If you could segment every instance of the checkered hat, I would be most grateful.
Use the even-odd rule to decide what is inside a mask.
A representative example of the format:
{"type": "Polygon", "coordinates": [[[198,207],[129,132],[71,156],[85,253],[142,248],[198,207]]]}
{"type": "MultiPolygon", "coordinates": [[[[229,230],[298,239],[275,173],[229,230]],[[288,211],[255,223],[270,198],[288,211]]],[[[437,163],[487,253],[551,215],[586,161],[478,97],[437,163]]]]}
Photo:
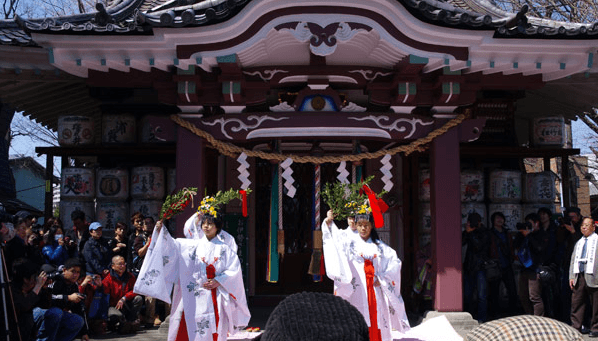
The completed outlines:
{"type": "Polygon", "coordinates": [[[361,313],[346,300],[328,293],[303,292],[289,296],[278,304],[269,317],[265,327],[264,333],[254,339],[262,341],[331,341],[335,340],[356,341],[369,341],[368,327],[361,313]]]}
{"type": "Polygon", "coordinates": [[[583,337],[578,331],[563,323],[549,318],[530,315],[521,315],[496,320],[482,324],[468,333],[466,337],[466,341],[553,341],[582,341],[583,337]]]}

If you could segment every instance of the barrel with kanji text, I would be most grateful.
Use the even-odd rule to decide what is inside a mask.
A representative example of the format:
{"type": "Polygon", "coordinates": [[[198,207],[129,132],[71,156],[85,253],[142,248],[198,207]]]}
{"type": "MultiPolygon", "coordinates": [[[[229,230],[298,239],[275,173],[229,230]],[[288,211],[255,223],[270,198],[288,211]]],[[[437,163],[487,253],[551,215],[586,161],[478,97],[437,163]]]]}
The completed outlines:
{"type": "MultiPolygon", "coordinates": [[[[517,223],[523,222],[524,217],[522,205],[518,203],[490,203],[488,209],[488,214],[489,220],[494,212],[501,212],[505,217],[505,222],[504,226],[509,230],[516,230],[517,223]]],[[[489,221],[489,226],[491,226],[491,222],[489,221]]]]}
{"type": "Polygon", "coordinates": [[[159,200],[139,200],[133,199],[135,200],[131,200],[130,207],[130,215],[136,212],[140,212],[144,217],[152,217],[155,221],[159,220],[159,216],[160,212],[163,202],[159,200]]]}
{"type": "Polygon", "coordinates": [[[59,205],[59,216],[64,226],[72,226],[71,214],[75,211],[81,211],[85,214],[86,222],[93,222],[95,219],[95,203],[92,201],[83,201],[75,200],[61,199],[59,205]]]}
{"type": "Polygon", "coordinates": [[[89,145],[95,143],[94,134],[94,122],[92,118],[87,116],[60,116],[58,119],[58,141],[61,146],[70,146],[89,145]]]}
{"type": "Polygon", "coordinates": [[[516,170],[495,170],[490,173],[489,184],[489,200],[494,203],[499,203],[503,202],[508,203],[519,203],[522,198],[522,189],[521,172],[516,170]]]}
{"type": "Polygon", "coordinates": [[[96,204],[96,221],[99,221],[103,225],[104,230],[113,231],[116,223],[121,222],[128,226],[130,225],[129,204],[125,201],[106,201],[98,200],[96,204]]]}
{"type": "Polygon", "coordinates": [[[164,170],[162,167],[148,166],[144,166],[140,167],[134,167],[131,171],[131,197],[135,199],[154,200],[162,200],[165,194],[165,183],[164,170]]]}
{"type": "Polygon", "coordinates": [[[135,143],[137,135],[136,126],[136,120],[134,115],[128,114],[104,114],[102,117],[102,144],[120,144],[135,143]]]}
{"type": "Polygon", "coordinates": [[[98,169],[96,175],[97,188],[96,189],[96,195],[98,200],[108,200],[123,201],[128,199],[129,195],[129,172],[125,169],[98,169]]]}
{"type": "Polygon", "coordinates": [[[87,201],[92,201],[95,196],[95,174],[94,170],[90,168],[85,168],[72,167],[70,168],[62,168],[61,187],[60,191],[61,199],[87,201]]]}
{"type": "Polygon", "coordinates": [[[524,182],[523,201],[530,203],[540,203],[553,204],[556,196],[556,192],[555,179],[553,173],[549,171],[543,171],[545,172],[529,173],[523,175],[524,182]]]}

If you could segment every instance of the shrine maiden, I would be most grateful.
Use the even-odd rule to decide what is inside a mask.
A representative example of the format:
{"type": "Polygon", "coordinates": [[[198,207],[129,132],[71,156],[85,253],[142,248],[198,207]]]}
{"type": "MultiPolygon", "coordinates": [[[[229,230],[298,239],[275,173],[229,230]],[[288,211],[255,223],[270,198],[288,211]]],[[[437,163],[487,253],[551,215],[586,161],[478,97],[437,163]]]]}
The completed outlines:
{"type": "Polygon", "coordinates": [[[202,237],[190,239],[173,239],[166,229],[162,229],[160,221],[156,226],[150,247],[135,287],[135,292],[170,302],[170,290],[174,288],[168,340],[183,341],[187,340],[208,341],[223,341],[227,339],[227,334],[234,332],[235,327],[245,327],[249,321],[250,315],[247,304],[239,259],[230,242],[234,243],[233,238],[227,243],[217,236],[221,233],[221,220],[210,214],[203,214],[199,224],[203,233],[202,237]]]}
{"type": "Polygon", "coordinates": [[[410,328],[400,291],[400,278],[401,263],[394,250],[378,239],[377,234],[367,216],[360,215],[356,216],[357,234],[351,232],[338,229],[333,220],[332,212],[330,210],[322,225],[324,257],[327,276],[335,281],[335,294],[347,300],[362,313],[370,329],[370,341],[392,340],[391,329],[395,329],[401,333],[406,333],[410,328]]]}

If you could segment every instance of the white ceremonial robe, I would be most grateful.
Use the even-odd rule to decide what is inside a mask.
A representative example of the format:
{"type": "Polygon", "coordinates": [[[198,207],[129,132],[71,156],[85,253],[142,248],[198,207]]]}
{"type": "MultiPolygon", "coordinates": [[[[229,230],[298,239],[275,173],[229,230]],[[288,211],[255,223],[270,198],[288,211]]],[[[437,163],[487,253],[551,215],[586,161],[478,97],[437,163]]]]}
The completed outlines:
{"type": "Polygon", "coordinates": [[[175,340],[184,311],[186,327],[189,340],[213,341],[212,333],[217,333],[219,341],[227,340],[227,332],[233,334],[235,327],[245,327],[249,321],[250,315],[247,305],[240,264],[237,254],[226,244],[216,237],[209,241],[205,237],[198,239],[173,239],[166,229],[162,228],[157,238],[153,238],[134,289],[136,293],[154,297],[170,303],[169,291],[175,286],[171,311],[168,340],[175,340]],[[216,327],[216,316],[212,299],[212,292],[202,286],[207,280],[207,267],[212,264],[215,269],[215,280],[221,284],[217,289],[217,303],[219,322],[216,327]]]}
{"type": "Polygon", "coordinates": [[[324,223],[322,226],[324,255],[327,276],[335,281],[336,295],[345,299],[353,305],[362,313],[368,326],[371,326],[370,316],[367,293],[366,276],[364,266],[366,260],[370,260],[375,270],[375,277],[380,283],[379,287],[373,287],[376,296],[377,316],[377,323],[383,341],[392,340],[391,329],[395,329],[401,333],[407,332],[410,328],[400,291],[401,276],[400,278],[401,263],[394,250],[381,241],[377,244],[370,240],[364,241],[357,235],[350,232],[341,232],[333,222],[330,228],[324,223]]]}

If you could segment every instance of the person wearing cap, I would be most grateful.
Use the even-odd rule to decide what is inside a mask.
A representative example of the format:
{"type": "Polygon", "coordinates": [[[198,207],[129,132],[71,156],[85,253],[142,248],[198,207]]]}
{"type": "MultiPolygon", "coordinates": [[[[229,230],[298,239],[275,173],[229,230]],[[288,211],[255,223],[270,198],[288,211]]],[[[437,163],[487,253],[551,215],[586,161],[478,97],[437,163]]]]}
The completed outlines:
{"type": "Polygon", "coordinates": [[[371,211],[368,207],[364,213],[355,216],[357,235],[351,232],[341,233],[334,223],[330,212],[322,225],[323,250],[327,276],[335,281],[336,287],[335,294],[345,299],[361,312],[369,328],[369,337],[370,341],[392,340],[391,329],[404,333],[411,329],[406,314],[403,299],[400,293],[401,273],[401,262],[394,250],[379,239],[377,232],[373,227],[371,211]]]}
{"type": "MultiPolygon", "coordinates": [[[[166,229],[162,227],[162,221],[157,222],[145,260],[134,289],[136,293],[154,297],[168,303],[172,302],[169,294],[173,285],[175,286],[169,327],[168,340],[186,339],[208,341],[225,341],[229,333],[233,334],[236,328],[246,326],[250,318],[250,313],[247,305],[239,257],[230,246],[217,237],[222,231],[221,215],[216,211],[217,205],[211,205],[212,209],[203,211],[199,224],[202,229],[203,235],[200,239],[172,238],[166,229]]],[[[209,197],[205,197],[200,208],[210,206],[209,197]]]]}
{"type": "Polygon", "coordinates": [[[89,225],[89,232],[91,237],[85,244],[83,251],[86,267],[86,272],[89,274],[98,274],[104,276],[108,274],[112,255],[112,251],[109,246],[107,240],[102,235],[102,225],[98,222],[94,222],[89,225]]]}

